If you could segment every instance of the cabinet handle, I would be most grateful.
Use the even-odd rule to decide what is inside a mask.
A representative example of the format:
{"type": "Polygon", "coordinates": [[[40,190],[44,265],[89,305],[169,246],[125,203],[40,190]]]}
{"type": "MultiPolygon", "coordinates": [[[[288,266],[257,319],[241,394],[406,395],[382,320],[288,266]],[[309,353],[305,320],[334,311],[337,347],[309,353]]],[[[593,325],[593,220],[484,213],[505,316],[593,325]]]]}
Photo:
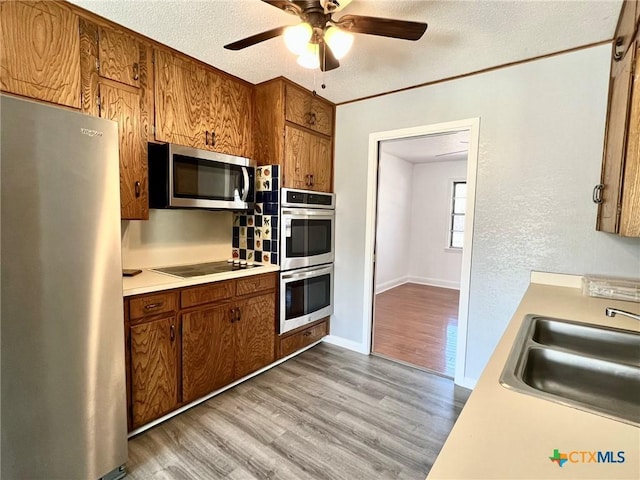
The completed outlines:
{"type": "Polygon", "coordinates": [[[139,65],[138,63],[134,63],[132,67],[133,73],[133,79],[137,81],[138,79],[139,81],[139,65]]]}
{"type": "Polygon", "coordinates": [[[311,335],[313,333],[310,331],[306,331],[308,332],[304,332],[303,335],[303,336],[307,337],[311,335]]]}
{"type": "Polygon", "coordinates": [[[236,309],[234,308],[232,308],[229,313],[230,313],[230,322],[233,323],[236,321],[236,309]]]}
{"type": "Polygon", "coordinates": [[[597,204],[601,204],[603,201],[602,197],[602,193],[604,188],[604,184],[599,184],[594,187],[592,197],[593,202],[597,204]]]}
{"type": "Polygon", "coordinates": [[[170,329],[170,340],[173,341],[175,340],[175,325],[173,324],[171,324],[170,329]]]}
{"type": "Polygon", "coordinates": [[[310,176],[310,186],[314,186],[314,176],[312,173],[310,176]]]}
{"type": "Polygon", "coordinates": [[[310,125],[316,125],[316,115],[314,112],[310,112],[308,113],[307,114],[307,123],[310,125]]]}
{"type": "Polygon", "coordinates": [[[208,147],[209,143],[209,132],[207,131],[205,131],[205,143],[208,147]]]}
{"type": "Polygon", "coordinates": [[[213,131],[211,131],[211,139],[210,144],[211,146],[215,146],[216,141],[215,138],[215,132],[213,131]]]}
{"type": "Polygon", "coordinates": [[[157,302],[159,303],[155,303],[149,304],[144,306],[144,309],[148,311],[162,307],[164,304],[164,302],[157,302]]]}
{"type": "Polygon", "coordinates": [[[614,55],[613,57],[616,62],[622,60],[624,56],[624,37],[618,37],[615,42],[614,49],[614,55]]]}
{"type": "Polygon", "coordinates": [[[238,321],[238,323],[241,319],[241,310],[242,309],[238,308],[236,310],[236,321],[238,321]]]}
{"type": "Polygon", "coordinates": [[[139,198],[141,194],[141,182],[139,181],[135,181],[134,185],[135,195],[136,198],[139,198]]]}

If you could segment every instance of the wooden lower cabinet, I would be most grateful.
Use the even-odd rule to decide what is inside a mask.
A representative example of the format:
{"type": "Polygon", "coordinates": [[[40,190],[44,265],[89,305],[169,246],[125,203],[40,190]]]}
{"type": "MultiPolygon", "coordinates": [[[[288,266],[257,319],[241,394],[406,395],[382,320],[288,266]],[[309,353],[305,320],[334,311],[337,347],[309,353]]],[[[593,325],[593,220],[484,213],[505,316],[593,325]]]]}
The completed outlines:
{"type": "Polygon", "coordinates": [[[127,299],[125,309],[127,373],[129,377],[127,397],[130,401],[130,429],[135,429],[233,382],[272,363],[275,358],[276,324],[277,272],[178,289],[135,296],[127,299]]]}
{"type": "Polygon", "coordinates": [[[131,326],[129,330],[131,374],[132,427],[136,428],[171,411],[178,406],[178,357],[177,318],[173,316],[168,318],[162,318],[131,326]]]}
{"type": "Polygon", "coordinates": [[[234,326],[231,321],[230,306],[226,304],[182,314],[182,337],[183,401],[188,403],[232,382],[234,378],[234,349],[233,336],[234,326]]]}
{"type": "Polygon", "coordinates": [[[278,347],[277,358],[282,358],[295,352],[321,339],[329,333],[329,319],[326,318],[308,326],[302,327],[287,333],[280,336],[278,343],[278,347]]]}

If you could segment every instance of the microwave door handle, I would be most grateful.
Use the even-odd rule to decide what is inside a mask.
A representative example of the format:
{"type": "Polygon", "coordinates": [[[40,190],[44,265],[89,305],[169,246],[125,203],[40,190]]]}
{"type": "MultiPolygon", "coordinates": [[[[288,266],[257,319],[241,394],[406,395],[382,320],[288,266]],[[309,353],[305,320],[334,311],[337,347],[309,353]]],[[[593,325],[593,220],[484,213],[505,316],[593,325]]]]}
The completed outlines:
{"type": "Polygon", "coordinates": [[[243,180],[243,187],[241,200],[244,202],[246,201],[250,189],[249,182],[249,177],[247,167],[240,167],[242,168],[243,180]]]}

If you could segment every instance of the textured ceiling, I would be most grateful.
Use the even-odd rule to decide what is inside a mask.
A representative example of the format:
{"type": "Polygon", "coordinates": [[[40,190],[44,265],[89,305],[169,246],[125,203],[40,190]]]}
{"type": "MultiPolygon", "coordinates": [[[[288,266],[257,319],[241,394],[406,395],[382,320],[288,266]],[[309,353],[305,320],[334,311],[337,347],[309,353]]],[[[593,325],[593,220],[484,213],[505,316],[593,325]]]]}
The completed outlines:
{"type": "Polygon", "coordinates": [[[390,140],[381,142],[381,151],[412,163],[425,163],[460,160],[466,160],[468,153],[470,134],[468,130],[463,131],[442,133],[409,138],[404,138],[396,140],[390,140]]]}
{"type": "Polygon", "coordinates": [[[421,40],[414,42],[357,34],[351,51],[342,61],[339,69],[322,74],[319,70],[307,70],[297,65],[295,56],[286,49],[281,36],[240,51],[224,50],[223,45],[275,27],[297,23],[297,18],[258,0],[71,0],[76,4],[254,84],[282,75],[338,103],[420,84],[610,39],[614,33],[622,0],[546,0],[410,1],[354,1],[334,18],[347,13],[428,22],[429,28],[421,40]],[[323,82],[327,89],[320,89],[323,82]]]}

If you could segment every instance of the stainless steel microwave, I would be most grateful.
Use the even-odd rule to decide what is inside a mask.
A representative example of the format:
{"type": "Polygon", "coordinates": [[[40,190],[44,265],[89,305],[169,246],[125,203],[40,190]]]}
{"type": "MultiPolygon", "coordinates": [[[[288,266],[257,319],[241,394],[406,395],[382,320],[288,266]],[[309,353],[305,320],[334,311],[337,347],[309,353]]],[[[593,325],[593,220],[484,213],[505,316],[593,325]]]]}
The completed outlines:
{"type": "Polygon", "coordinates": [[[159,144],[149,143],[148,156],[149,190],[149,203],[151,208],[188,208],[246,210],[254,207],[254,169],[249,164],[249,160],[245,158],[170,144],[159,144]]]}

